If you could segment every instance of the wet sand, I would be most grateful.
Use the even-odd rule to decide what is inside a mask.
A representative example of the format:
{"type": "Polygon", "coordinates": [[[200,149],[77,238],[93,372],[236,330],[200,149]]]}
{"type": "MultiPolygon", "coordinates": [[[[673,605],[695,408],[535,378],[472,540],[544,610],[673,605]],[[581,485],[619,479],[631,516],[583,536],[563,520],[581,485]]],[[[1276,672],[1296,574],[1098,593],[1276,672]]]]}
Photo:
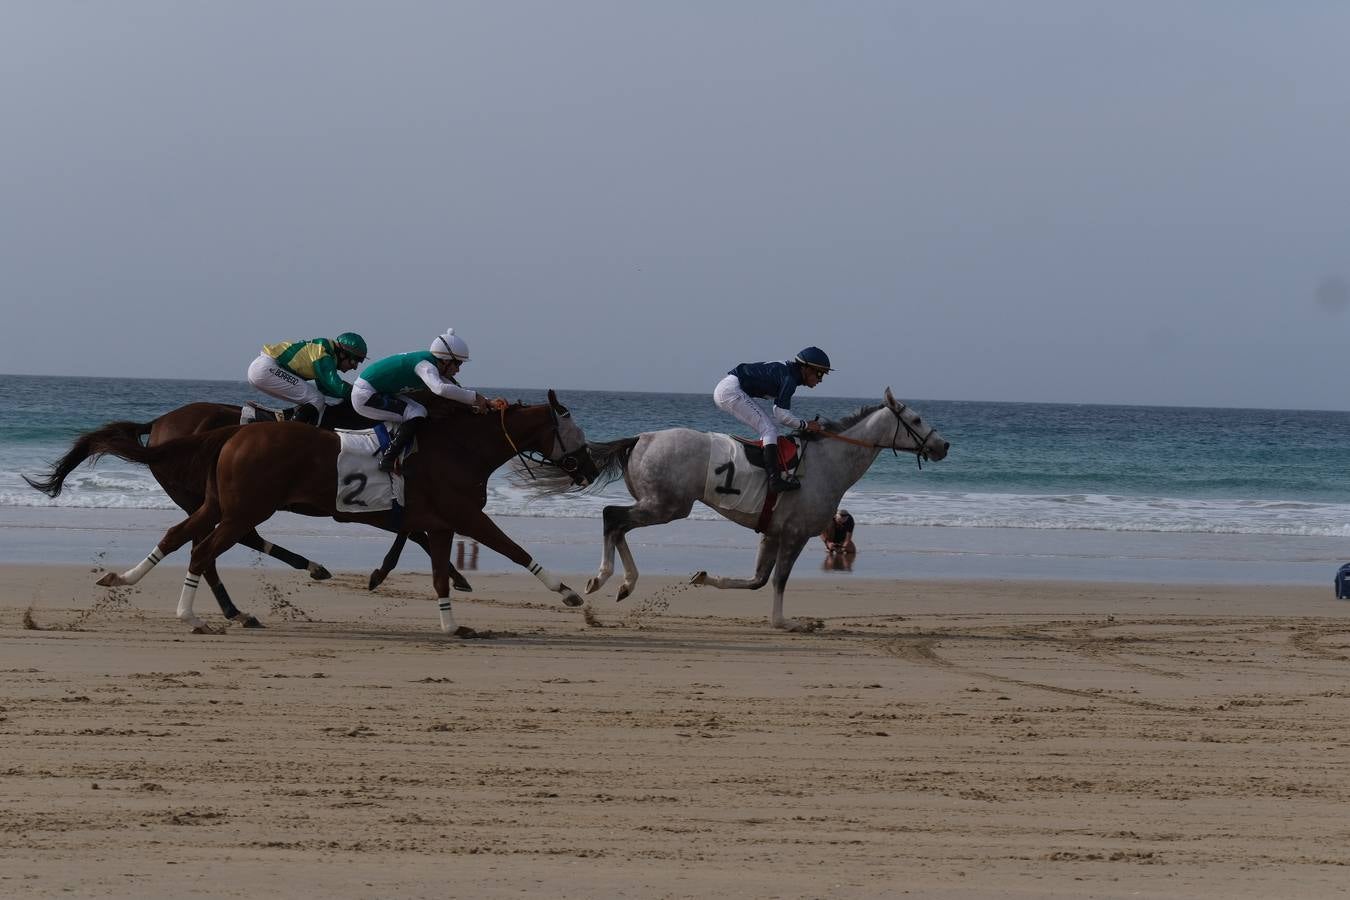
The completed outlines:
{"type": "MultiPolygon", "coordinates": [[[[374,596],[355,573],[316,583],[291,570],[252,567],[225,573],[236,600],[270,627],[191,636],[172,616],[182,566],[163,566],[133,589],[97,589],[89,566],[0,566],[0,896],[659,897],[1336,896],[1350,885],[1350,604],[1333,600],[1330,589],[1029,581],[921,582],[815,578],[789,587],[787,614],[820,619],[817,633],[787,634],[766,627],[770,593],[692,588],[673,578],[647,578],[624,604],[613,603],[614,581],[586,612],[565,608],[529,576],[470,573],[476,592],[457,596],[456,617],[488,635],[476,641],[441,637],[426,575],[396,575],[374,596]]],[[[220,621],[205,589],[196,609],[220,621]]]]}

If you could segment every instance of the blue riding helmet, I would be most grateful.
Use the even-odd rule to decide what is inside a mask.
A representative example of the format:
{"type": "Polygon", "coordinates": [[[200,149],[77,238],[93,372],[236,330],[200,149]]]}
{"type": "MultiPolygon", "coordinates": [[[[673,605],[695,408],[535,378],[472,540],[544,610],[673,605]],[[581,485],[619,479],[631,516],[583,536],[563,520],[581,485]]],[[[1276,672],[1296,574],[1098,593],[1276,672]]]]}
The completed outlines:
{"type": "Polygon", "coordinates": [[[795,356],[796,362],[824,372],[832,371],[829,358],[825,352],[818,347],[808,346],[795,356]]]}

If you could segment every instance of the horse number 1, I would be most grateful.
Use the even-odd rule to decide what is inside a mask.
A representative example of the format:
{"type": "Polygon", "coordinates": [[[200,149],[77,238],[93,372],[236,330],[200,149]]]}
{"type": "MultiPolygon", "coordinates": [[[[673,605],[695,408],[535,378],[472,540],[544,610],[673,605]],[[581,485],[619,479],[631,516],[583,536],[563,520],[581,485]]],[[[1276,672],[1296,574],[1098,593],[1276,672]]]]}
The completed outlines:
{"type": "Polygon", "coordinates": [[[724,464],[714,469],[714,474],[721,475],[725,470],[726,474],[725,484],[716,487],[716,492],[720,494],[740,494],[741,490],[732,488],[732,485],[735,473],[735,465],[734,460],[729,460],[724,464]]]}

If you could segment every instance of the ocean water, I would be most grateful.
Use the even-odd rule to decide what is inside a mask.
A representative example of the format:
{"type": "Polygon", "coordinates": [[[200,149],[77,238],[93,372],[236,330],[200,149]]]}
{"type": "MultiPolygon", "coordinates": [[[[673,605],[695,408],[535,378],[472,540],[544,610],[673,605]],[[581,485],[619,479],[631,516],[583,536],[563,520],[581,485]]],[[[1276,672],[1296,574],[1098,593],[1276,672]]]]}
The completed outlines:
{"type": "MultiPolygon", "coordinates": [[[[859,524],[1074,531],[1350,537],[1350,412],[972,402],[904,398],[953,445],[946,460],[918,467],[913,456],[883,453],[843,501],[859,524]]],[[[61,497],[53,501],[24,484],[21,474],[38,474],[82,432],[114,420],[147,421],[186,402],[264,400],[244,382],[6,376],[10,400],[0,408],[0,508],[174,509],[145,468],[110,458],[75,471],[61,497]]],[[[560,395],[592,440],[607,440],[671,426],[738,432],[742,427],[713,406],[710,394],[563,391],[560,395]]],[[[488,513],[532,518],[599,517],[601,507],[628,497],[620,481],[599,493],[535,499],[515,487],[502,471],[490,481],[488,513]]],[[[881,399],[825,397],[803,389],[795,400],[795,411],[838,418],[881,399]]],[[[538,402],[543,390],[480,387],[483,392],[538,402]]],[[[693,518],[719,518],[699,506],[693,518]]]]}

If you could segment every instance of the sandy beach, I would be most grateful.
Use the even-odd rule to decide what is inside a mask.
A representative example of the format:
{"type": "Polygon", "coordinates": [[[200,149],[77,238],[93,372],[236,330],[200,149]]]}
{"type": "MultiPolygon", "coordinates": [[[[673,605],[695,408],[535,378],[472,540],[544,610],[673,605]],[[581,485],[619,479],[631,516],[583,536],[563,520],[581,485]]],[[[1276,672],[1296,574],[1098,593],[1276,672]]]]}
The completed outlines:
{"type": "MultiPolygon", "coordinates": [[[[611,587],[585,611],[566,609],[528,576],[477,572],[474,594],[457,596],[456,617],[486,634],[477,641],[441,637],[425,574],[397,574],[373,596],[356,573],[317,583],[292,570],[253,567],[225,573],[237,601],[270,627],[192,636],[171,616],[182,566],[165,566],[133,589],[97,589],[89,565],[3,565],[0,579],[0,896],[652,897],[1333,896],[1350,889],[1350,687],[1350,609],[1325,588],[1018,581],[801,580],[789,590],[787,614],[820,619],[819,632],[789,635],[766,627],[770,593],[690,588],[674,577],[645,578],[636,597],[615,605],[611,587]]],[[[205,592],[197,608],[220,622],[205,592]]]]}

